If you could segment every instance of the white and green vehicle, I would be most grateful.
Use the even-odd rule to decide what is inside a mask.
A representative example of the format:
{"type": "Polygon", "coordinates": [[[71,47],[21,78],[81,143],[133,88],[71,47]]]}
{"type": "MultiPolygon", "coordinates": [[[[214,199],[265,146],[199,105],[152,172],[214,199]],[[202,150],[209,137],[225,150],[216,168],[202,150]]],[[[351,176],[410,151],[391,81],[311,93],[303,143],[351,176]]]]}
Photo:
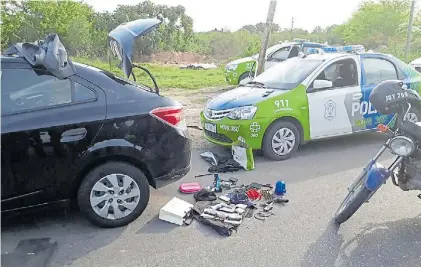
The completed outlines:
{"type": "MultiPolygon", "coordinates": [[[[300,52],[304,54],[308,54],[311,49],[325,47],[327,46],[323,44],[310,42],[306,40],[302,40],[294,39],[294,42],[285,42],[277,44],[268,48],[266,52],[266,56],[264,65],[262,69],[266,70],[272,67],[278,63],[290,58],[298,56],[300,52]]],[[[239,59],[231,62],[226,65],[225,70],[225,78],[228,83],[232,85],[238,85],[241,81],[245,79],[252,73],[256,72],[256,65],[254,64],[258,58],[258,54],[252,56],[239,59]]]]}
{"type": "MultiPolygon", "coordinates": [[[[379,83],[385,80],[396,79],[403,80],[407,87],[419,91],[421,87],[421,74],[400,60],[390,55],[374,53],[342,52],[335,52],[338,48],[325,47],[323,53],[291,58],[276,65],[261,74],[246,84],[224,93],[210,100],[201,114],[201,120],[205,137],[211,142],[229,147],[234,141],[241,140],[256,150],[262,150],[266,157],[275,160],[288,159],[297,149],[299,145],[314,140],[351,134],[376,128],[380,124],[389,123],[393,116],[385,116],[378,113],[369,102],[369,96],[373,88],[379,83]]],[[[412,110],[408,115],[412,121],[418,121],[421,117],[421,110],[412,110]]],[[[352,50],[352,45],[341,50],[352,50]]]]}

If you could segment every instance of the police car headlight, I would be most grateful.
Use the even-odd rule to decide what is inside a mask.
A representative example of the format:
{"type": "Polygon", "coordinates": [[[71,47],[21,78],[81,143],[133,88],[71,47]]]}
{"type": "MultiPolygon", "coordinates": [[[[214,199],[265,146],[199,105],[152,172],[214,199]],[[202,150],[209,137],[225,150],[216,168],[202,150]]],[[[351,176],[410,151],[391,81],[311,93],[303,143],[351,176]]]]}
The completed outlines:
{"type": "Polygon", "coordinates": [[[257,110],[257,107],[255,106],[243,106],[245,107],[240,107],[235,109],[228,114],[227,117],[234,120],[248,120],[253,118],[257,110]]]}
{"type": "Polygon", "coordinates": [[[226,66],[225,70],[228,71],[232,71],[236,70],[236,69],[238,66],[238,64],[230,64],[226,65],[226,66]]]}
{"type": "Polygon", "coordinates": [[[391,152],[399,156],[408,156],[412,154],[415,149],[415,145],[413,141],[409,138],[404,136],[398,136],[394,138],[393,138],[390,143],[389,145],[391,152]]]}

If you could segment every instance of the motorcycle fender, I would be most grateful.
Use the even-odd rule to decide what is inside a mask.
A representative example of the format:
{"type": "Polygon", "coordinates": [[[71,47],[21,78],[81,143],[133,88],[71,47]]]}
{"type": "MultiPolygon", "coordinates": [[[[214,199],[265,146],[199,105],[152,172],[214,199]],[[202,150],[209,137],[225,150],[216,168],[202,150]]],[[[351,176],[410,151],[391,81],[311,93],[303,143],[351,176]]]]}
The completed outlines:
{"type": "Polygon", "coordinates": [[[365,184],[366,188],[371,191],[376,191],[381,185],[385,183],[388,178],[390,177],[391,173],[389,170],[382,165],[378,163],[374,163],[376,164],[373,164],[367,175],[367,178],[365,184]]]}

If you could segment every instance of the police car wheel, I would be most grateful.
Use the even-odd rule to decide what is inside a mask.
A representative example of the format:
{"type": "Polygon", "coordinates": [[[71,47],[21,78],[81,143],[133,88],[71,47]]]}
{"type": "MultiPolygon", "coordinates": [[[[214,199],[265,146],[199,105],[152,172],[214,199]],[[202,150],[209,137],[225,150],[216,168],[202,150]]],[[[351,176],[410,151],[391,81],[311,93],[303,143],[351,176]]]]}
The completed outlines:
{"type": "Polygon", "coordinates": [[[291,157],[297,150],[300,143],[300,133],[297,127],[292,123],[288,121],[277,121],[271,125],[266,132],[263,141],[263,153],[265,157],[269,159],[278,161],[285,160],[291,157]]]}

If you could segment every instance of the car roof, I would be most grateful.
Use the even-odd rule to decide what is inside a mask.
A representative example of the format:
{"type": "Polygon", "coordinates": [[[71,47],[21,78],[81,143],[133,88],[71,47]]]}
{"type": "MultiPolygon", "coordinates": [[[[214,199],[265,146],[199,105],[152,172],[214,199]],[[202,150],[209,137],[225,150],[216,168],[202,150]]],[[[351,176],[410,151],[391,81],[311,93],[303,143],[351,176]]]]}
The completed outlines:
{"type": "MultiPolygon", "coordinates": [[[[98,80],[96,79],[101,79],[106,78],[107,74],[111,75],[107,72],[109,71],[101,69],[88,65],[72,61],[73,64],[76,70],[76,75],[82,77],[86,79],[94,82],[98,80]]],[[[1,54],[0,59],[2,63],[17,63],[26,65],[28,67],[33,68],[25,59],[20,57],[14,56],[6,56],[2,55],[1,54]]],[[[44,68],[41,66],[37,67],[34,68],[44,68]]]]}
{"type": "Polygon", "coordinates": [[[340,52],[336,53],[332,53],[316,54],[310,54],[305,58],[314,59],[323,59],[321,60],[332,59],[337,58],[349,55],[354,55],[355,57],[355,54],[348,53],[344,52],[340,52]]]}
{"type": "Polygon", "coordinates": [[[25,59],[20,57],[14,56],[9,56],[1,55],[0,58],[1,62],[8,63],[27,63],[29,64],[25,59]]]}

